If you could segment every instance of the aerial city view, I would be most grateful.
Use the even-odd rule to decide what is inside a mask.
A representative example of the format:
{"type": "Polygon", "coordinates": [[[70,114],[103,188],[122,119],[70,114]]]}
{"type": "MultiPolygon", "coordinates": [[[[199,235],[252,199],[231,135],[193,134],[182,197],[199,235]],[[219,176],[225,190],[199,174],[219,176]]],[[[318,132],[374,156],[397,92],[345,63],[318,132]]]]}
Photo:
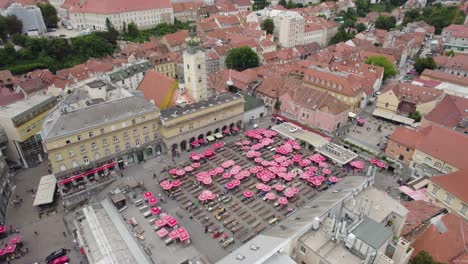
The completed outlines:
{"type": "Polygon", "coordinates": [[[0,263],[23,264],[439,264],[468,263],[468,0],[0,0],[0,263]]]}

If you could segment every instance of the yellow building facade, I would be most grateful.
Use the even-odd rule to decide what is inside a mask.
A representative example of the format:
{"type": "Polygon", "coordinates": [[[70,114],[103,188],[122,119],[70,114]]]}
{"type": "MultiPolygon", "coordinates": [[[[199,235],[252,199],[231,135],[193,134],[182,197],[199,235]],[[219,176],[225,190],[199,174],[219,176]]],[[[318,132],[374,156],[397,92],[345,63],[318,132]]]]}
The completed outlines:
{"type": "Polygon", "coordinates": [[[223,131],[227,129],[229,130],[234,128],[241,129],[243,125],[244,99],[242,95],[237,94],[225,93],[194,104],[188,105],[184,107],[176,106],[161,111],[161,127],[160,132],[167,148],[179,152],[191,149],[191,142],[202,139],[209,140],[209,137],[222,136],[223,131]]]}
{"type": "Polygon", "coordinates": [[[443,173],[450,173],[458,170],[458,168],[442,160],[428,154],[418,149],[415,149],[414,154],[413,154],[410,166],[414,167],[416,163],[417,164],[426,164],[431,167],[434,168],[443,173]]]}
{"type": "Polygon", "coordinates": [[[462,217],[466,220],[468,220],[468,203],[464,201],[454,194],[446,190],[440,186],[436,184],[430,180],[428,185],[426,194],[431,202],[442,207],[447,208],[450,212],[455,213],[462,217]]]}
{"type": "Polygon", "coordinates": [[[175,78],[177,77],[177,64],[172,61],[165,59],[159,59],[161,60],[156,60],[154,61],[155,67],[154,65],[154,70],[168,77],[175,78]]]}
{"type": "Polygon", "coordinates": [[[138,162],[162,152],[163,148],[159,141],[158,131],[159,127],[159,109],[141,97],[133,96],[95,105],[68,113],[62,113],[60,109],[56,109],[57,118],[52,115],[47,118],[56,119],[47,127],[43,129],[44,147],[48,154],[52,170],[58,176],[81,172],[104,163],[115,161],[122,167],[132,163],[138,162]],[[91,113],[96,113],[96,118],[90,117],[91,113]]]}

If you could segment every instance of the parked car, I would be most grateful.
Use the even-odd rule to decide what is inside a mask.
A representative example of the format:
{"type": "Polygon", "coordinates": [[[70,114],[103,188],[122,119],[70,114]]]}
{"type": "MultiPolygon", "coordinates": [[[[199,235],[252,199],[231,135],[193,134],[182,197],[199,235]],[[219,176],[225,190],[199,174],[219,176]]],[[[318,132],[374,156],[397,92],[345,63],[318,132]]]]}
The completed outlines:
{"type": "Polygon", "coordinates": [[[47,262],[45,263],[51,264],[53,263],[53,259],[54,260],[61,257],[66,255],[68,251],[68,250],[63,248],[58,250],[57,250],[48,255],[45,260],[47,262]]]}

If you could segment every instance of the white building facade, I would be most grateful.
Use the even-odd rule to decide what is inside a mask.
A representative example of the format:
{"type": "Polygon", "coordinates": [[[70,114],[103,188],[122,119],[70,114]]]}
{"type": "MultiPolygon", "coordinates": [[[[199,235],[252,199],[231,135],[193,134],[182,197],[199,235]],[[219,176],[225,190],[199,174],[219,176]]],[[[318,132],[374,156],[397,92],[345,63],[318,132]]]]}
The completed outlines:
{"type": "Polygon", "coordinates": [[[200,46],[201,41],[197,34],[195,27],[191,27],[189,33],[189,37],[186,39],[187,47],[183,54],[184,70],[185,90],[194,101],[194,102],[198,102],[204,100],[208,97],[207,89],[206,66],[206,62],[205,53],[200,46]]]}
{"type": "Polygon", "coordinates": [[[12,3],[4,12],[9,15],[15,15],[22,23],[23,27],[22,32],[25,33],[37,32],[37,34],[43,34],[47,32],[47,29],[44,22],[41,11],[38,7],[33,5],[23,6],[17,3],[12,3]]]}
{"type": "Polygon", "coordinates": [[[172,24],[174,21],[173,10],[169,0],[146,1],[142,0],[131,1],[119,0],[115,1],[107,0],[86,0],[83,5],[73,6],[69,9],[69,24],[75,29],[106,30],[106,19],[108,18],[117,30],[123,30],[129,23],[134,22],[139,29],[150,28],[162,23],[167,23],[172,24]]]}

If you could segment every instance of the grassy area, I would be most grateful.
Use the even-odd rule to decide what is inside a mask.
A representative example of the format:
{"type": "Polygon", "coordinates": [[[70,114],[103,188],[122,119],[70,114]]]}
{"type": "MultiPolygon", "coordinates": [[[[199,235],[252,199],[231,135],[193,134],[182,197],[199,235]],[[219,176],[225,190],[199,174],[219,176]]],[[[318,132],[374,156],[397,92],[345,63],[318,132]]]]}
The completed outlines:
{"type": "Polygon", "coordinates": [[[175,33],[176,32],[180,30],[187,29],[189,29],[190,22],[183,22],[176,20],[175,19],[174,24],[168,24],[166,23],[160,24],[153,28],[143,30],[139,30],[137,36],[131,36],[131,35],[127,33],[122,36],[123,39],[128,41],[141,43],[147,41],[149,41],[149,38],[153,36],[156,37],[161,37],[167,34],[175,33]]]}

